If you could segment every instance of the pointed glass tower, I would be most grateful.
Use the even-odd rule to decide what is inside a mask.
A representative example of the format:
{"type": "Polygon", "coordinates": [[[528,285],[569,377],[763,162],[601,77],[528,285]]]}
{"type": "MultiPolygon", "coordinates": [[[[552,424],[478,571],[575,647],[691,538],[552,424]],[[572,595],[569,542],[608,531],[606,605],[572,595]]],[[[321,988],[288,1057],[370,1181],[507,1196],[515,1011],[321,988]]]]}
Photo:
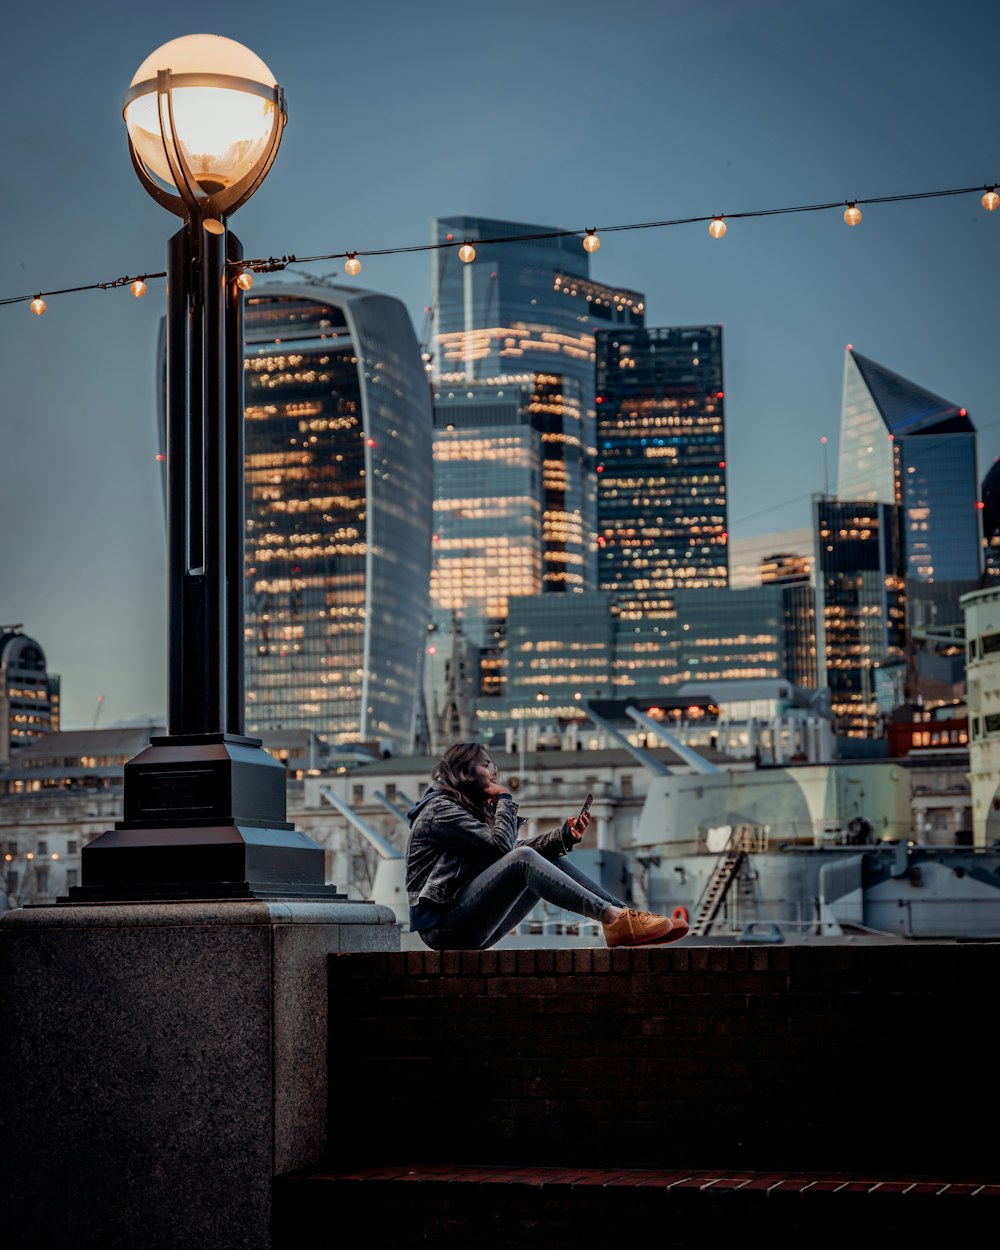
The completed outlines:
{"type": "Polygon", "coordinates": [[[926,583],[973,580],[979,578],[981,546],[977,505],[976,430],[966,411],[847,347],[845,358],[837,497],[841,500],[899,504],[902,508],[904,570],[907,578],[926,583]]]}

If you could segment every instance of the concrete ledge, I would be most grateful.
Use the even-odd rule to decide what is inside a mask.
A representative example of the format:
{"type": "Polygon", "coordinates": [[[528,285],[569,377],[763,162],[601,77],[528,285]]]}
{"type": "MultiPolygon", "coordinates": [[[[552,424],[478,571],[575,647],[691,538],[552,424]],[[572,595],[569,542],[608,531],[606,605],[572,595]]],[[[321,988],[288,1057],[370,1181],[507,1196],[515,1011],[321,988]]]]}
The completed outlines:
{"type": "Polygon", "coordinates": [[[134,904],[26,909],[7,914],[0,925],[0,1066],[6,1077],[0,1106],[0,1171],[6,1191],[19,1195],[4,1214],[3,1245],[13,1250],[266,1250],[270,1245],[271,1187],[274,1176],[318,1161],[327,1146],[327,960],[334,952],[395,949],[399,932],[391,910],[361,903],[249,902],[134,904]]]}
{"type": "MultiPolygon", "coordinates": [[[[220,900],[212,902],[122,903],[100,903],[21,908],[0,915],[0,928],[79,929],[149,927],[179,927],[187,925],[257,925],[269,927],[275,924],[395,925],[395,916],[390,908],[370,902],[283,902],[267,900],[220,900]]],[[[390,952],[398,949],[398,941],[376,948],[390,952]]]]}

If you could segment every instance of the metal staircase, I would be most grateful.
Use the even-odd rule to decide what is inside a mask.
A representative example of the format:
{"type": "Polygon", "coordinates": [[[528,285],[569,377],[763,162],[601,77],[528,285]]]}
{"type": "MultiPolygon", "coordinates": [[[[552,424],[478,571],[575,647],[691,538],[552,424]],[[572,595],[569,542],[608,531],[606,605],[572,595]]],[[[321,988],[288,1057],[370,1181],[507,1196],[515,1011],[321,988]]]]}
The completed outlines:
{"type": "Polygon", "coordinates": [[[690,932],[695,936],[704,936],[708,934],[719,913],[721,908],[746,856],[741,836],[734,831],[729,843],[721,856],[707,884],[700,900],[690,932]]]}

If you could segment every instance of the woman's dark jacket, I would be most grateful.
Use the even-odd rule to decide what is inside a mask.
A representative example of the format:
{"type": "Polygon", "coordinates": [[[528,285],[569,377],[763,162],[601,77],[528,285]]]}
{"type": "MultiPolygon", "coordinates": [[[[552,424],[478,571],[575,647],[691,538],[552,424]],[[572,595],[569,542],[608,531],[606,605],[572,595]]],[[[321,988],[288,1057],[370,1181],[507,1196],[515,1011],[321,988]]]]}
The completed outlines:
{"type": "MultiPolygon", "coordinates": [[[[413,931],[427,928],[427,914],[448,904],[467,883],[517,845],[517,833],[521,823],[513,797],[505,792],[498,797],[493,826],[479,820],[458,803],[439,791],[432,789],[407,813],[411,828],[406,851],[406,884],[413,931]]],[[[574,843],[568,823],[520,843],[532,847],[545,857],[554,860],[571,850],[574,843]]]]}

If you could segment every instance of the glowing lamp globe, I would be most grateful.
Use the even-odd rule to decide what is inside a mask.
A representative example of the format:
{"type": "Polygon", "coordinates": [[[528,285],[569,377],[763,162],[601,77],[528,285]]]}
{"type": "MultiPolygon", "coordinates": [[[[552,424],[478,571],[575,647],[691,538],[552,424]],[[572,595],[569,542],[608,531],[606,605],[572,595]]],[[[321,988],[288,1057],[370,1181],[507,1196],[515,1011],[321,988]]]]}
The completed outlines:
{"type": "Polygon", "coordinates": [[[600,241],[595,230],[588,230],[582,241],[582,245],[585,251],[591,254],[595,253],[601,246],[600,241]]]}
{"type": "Polygon", "coordinates": [[[724,221],[720,218],[716,217],[712,221],[709,226],[709,232],[712,238],[718,239],[723,237],[726,233],[727,227],[724,221]]]}
{"type": "Polygon", "coordinates": [[[123,112],[134,166],[145,188],[160,204],[180,216],[217,219],[235,211],[252,195],[272,165],[287,117],[283,93],[270,70],[256,54],[239,43],[220,36],[200,34],[174,39],[156,50],[140,65],[124,98],[123,112]]]}
{"type": "Polygon", "coordinates": [[[1000,196],[994,187],[989,187],[983,196],[981,202],[984,209],[991,212],[996,210],[1000,205],[1000,196]]]}
{"type": "Polygon", "coordinates": [[[236,279],[236,286],[243,291],[248,291],[252,289],[254,280],[252,275],[248,270],[243,270],[238,275],[236,279]]]}
{"type": "Polygon", "coordinates": [[[468,264],[474,260],[476,255],[475,249],[470,242],[465,242],[459,249],[459,258],[463,263],[468,264]]]}
{"type": "Polygon", "coordinates": [[[862,212],[857,208],[855,203],[850,203],[844,213],[844,219],[845,223],[852,227],[857,225],[862,219],[862,212]]]}
{"type": "Polygon", "coordinates": [[[350,254],[345,263],[345,272],[351,276],[355,276],[360,273],[362,267],[361,263],[357,258],[355,254],[350,254]]]}

